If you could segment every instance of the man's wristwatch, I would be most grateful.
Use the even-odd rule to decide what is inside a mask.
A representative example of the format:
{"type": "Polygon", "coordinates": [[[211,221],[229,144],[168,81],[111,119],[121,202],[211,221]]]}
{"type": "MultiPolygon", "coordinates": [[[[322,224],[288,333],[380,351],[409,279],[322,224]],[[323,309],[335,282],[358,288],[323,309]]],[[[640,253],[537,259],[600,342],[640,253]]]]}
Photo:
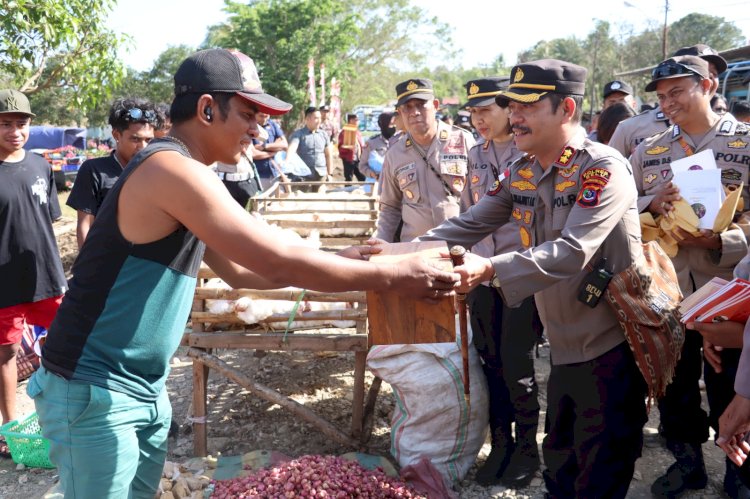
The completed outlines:
{"type": "Polygon", "coordinates": [[[496,273],[493,276],[490,281],[490,285],[494,288],[498,290],[500,289],[501,285],[500,281],[496,273]]]}

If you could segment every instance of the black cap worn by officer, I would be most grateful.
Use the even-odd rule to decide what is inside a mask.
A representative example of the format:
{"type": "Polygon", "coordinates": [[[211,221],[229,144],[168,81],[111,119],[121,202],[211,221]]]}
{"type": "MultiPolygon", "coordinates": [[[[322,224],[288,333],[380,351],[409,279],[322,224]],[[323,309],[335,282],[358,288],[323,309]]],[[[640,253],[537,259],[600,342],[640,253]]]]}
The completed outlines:
{"type": "Polygon", "coordinates": [[[704,44],[697,44],[692,46],[679,48],[673,55],[673,57],[687,55],[700,57],[709,63],[713,64],[717,72],[717,76],[725,71],[728,67],[727,62],[719,53],[709,46],[704,44]]]}
{"type": "Polygon", "coordinates": [[[705,59],[696,56],[688,55],[683,55],[670,58],[663,61],[652,71],[652,80],[646,85],[645,90],[651,92],[656,90],[658,81],[689,76],[698,76],[704,79],[710,78],[708,63],[705,59]]]}
{"type": "Polygon", "coordinates": [[[501,106],[507,105],[507,101],[511,100],[522,103],[533,103],[540,100],[549,93],[574,96],[583,96],[585,92],[586,68],[564,61],[553,59],[543,59],[516,65],[511,69],[510,83],[507,89],[502,91],[496,98],[496,102],[501,106]]]}
{"type": "Polygon", "coordinates": [[[29,100],[24,93],[14,89],[6,89],[4,90],[0,90],[0,114],[21,114],[30,117],[35,117],[36,115],[31,112],[29,100]]]}
{"type": "Polygon", "coordinates": [[[495,98],[504,90],[508,88],[510,78],[506,77],[490,77],[477,79],[468,81],[465,85],[467,100],[463,107],[467,108],[472,107],[481,107],[488,106],[495,103],[495,98]]]}
{"type": "Polygon", "coordinates": [[[613,81],[609,82],[604,86],[603,95],[603,100],[613,93],[618,92],[628,95],[633,95],[633,89],[628,83],[618,80],[613,81]]]}
{"type": "Polygon", "coordinates": [[[418,99],[426,101],[431,101],[435,98],[432,81],[428,79],[420,78],[413,78],[397,84],[395,88],[397,97],[397,102],[396,106],[400,106],[412,99],[418,99]]]}

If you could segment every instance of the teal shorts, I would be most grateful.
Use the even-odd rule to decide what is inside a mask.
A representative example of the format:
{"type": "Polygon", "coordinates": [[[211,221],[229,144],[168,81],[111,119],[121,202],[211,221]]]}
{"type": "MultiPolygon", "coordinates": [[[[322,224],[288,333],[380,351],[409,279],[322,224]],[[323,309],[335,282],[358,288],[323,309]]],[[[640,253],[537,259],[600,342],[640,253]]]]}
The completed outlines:
{"type": "Polygon", "coordinates": [[[171,407],[165,389],[155,402],[143,402],[126,394],[89,384],[68,381],[42,367],[30,378],[26,392],[34,400],[43,436],[50,441],[50,459],[57,466],[65,498],[153,499],[158,486],[167,452],[167,440],[171,417],[171,407]]]}

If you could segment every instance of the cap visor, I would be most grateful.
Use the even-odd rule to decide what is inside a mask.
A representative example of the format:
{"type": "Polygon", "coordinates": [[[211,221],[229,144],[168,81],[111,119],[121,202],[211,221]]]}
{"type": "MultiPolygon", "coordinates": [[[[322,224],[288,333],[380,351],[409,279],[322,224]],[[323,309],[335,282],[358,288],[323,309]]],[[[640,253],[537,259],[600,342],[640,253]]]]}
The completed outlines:
{"type": "Polygon", "coordinates": [[[536,92],[530,89],[526,92],[525,89],[513,89],[515,90],[502,91],[496,98],[496,100],[503,98],[514,101],[524,103],[533,103],[539,101],[543,97],[549,93],[547,92],[536,92]]]}
{"type": "Polygon", "coordinates": [[[398,100],[397,105],[398,106],[402,105],[412,99],[417,99],[427,101],[431,101],[435,98],[434,94],[430,93],[415,93],[404,97],[398,100]]]}
{"type": "Polygon", "coordinates": [[[473,99],[469,99],[465,105],[465,107],[483,107],[495,104],[495,96],[490,96],[488,97],[484,97],[473,99]]]}
{"type": "Polygon", "coordinates": [[[702,55],[704,56],[699,56],[708,62],[712,63],[715,67],[719,75],[720,74],[727,70],[727,63],[725,59],[718,55],[702,55]]]}
{"type": "Polygon", "coordinates": [[[10,110],[8,111],[4,111],[0,112],[0,114],[17,114],[24,115],[29,117],[33,117],[37,116],[34,113],[16,110],[10,110]]]}
{"type": "Polygon", "coordinates": [[[682,74],[667,76],[654,80],[648,83],[645,88],[645,91],[650,92],[655,91],[657,86],[658,82],[663,80],[679,78],[695,76],[701,76],[696,73],[691,73],[687,74],[682,74]]]}
{"type": "Polygon", "coordinates": [[[271,115],[282,115],[288,112],[292,109],[292,105],[268,94],[262,93],[257,93],[237,92],[237,95],[250,102],[256,105],[259,111],[271,115]]]}

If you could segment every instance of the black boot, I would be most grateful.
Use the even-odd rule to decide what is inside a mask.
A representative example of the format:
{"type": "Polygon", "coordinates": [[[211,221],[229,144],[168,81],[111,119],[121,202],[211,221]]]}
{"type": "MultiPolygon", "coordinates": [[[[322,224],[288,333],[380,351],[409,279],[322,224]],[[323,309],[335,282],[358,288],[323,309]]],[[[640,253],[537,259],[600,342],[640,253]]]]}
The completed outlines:
{"type": "Polygon", "coordinates": [[[697,443],[668,442],[667,446],[672,452],[676,460],[667,470],[665,474],[657,478],[651,487],[651,493],[658,497],[677,498],[690,489],[696,490],[705,488],[707,484],[707,476],[702,453],[701,445],[697,443]]]}
{"type": "Polygon", "coordinates": [[[512,442],[504,444],[493,444],[489,455],[484,464],[478,470],[475,476],[475,480],[479,485],[486,486],[492,486],[500,483],[500,478],[505,471],[510,461],[514,446],[512,442]]]}
{"type": "Polygon", "coordinates": [[[750,499],[750,488],[745,486],[739,475],[739,469],[727,457],[726,459],[725,470],[726,468],[723,484],[723,488],[727,495],[733,499],[750,499]]]}
{"type": "Polygon", "coordinates": [[[507,388],[503,380],[502,371],[499,367],[492,367],[485,364],[483,367],[488,384],[490,401],[489,414],[489,421],[492,447],[489,455],[484,464],[480,467],[475,476],[475,481],[481,486],[490,486],[498,484],[503,473],[507,467],[514,449],[514,445],[511,422],[512,418],[511,405],[509,401],[507,388]]]}
{"type": "Polygon", "coordinates": [[[512,455],[509,463],[502,476],[502,484],[513,489],[523,488],[529,484],[539,469],[540,465],[540,461],[537,442],[536,443],[537,424],[520,425],[516,422],[516,448],[512,455]]]}

